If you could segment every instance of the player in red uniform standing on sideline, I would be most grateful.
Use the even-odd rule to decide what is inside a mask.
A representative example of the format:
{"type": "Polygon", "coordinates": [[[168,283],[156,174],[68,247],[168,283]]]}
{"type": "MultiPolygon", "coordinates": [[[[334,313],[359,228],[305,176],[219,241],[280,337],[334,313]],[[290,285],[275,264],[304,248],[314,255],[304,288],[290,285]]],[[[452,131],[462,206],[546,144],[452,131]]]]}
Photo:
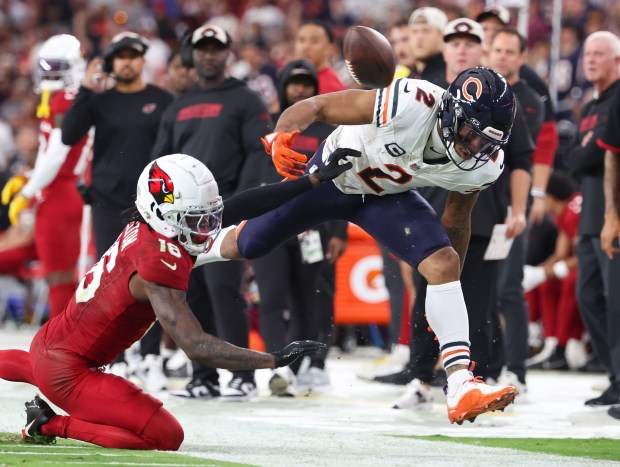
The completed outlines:
{"type": "Polygon", "coordinates": [[[206,253],[225,236],[219,234],[222,226],[230,225],[227,231],[233,230],[242,219],[254,217],[278,206],[324,181],[331,180],[352,167],[351,163],[338,164],[346,157],[360,155],[357,151],[338,149],[327,158],[325,167],[298,180],[264,186],[242,192],[226,200],[226,211],[213,175],[204,164],[191,156],[176,154],[162,157],[148,164],[138,179],[135,219],[126,226],[117,240],[84,277],[63,313],[47,322],[34,337],[29,352],[18,350],[0,351],[0,378],[34,384],[51,401],[67,412],[69,416],[58,415],[38,396],[26,405],[27,423],[22,435],[27,442],[52,442],[56,436],[81,440],[112,448],[177,450],[183,441],[183,430],[177,420],[162,407],[162,403],[125,379],[101,370],[147,331],[156,319],[191,359],[209,366],[234,370],[284,367],[302,356],[324,348],[324,344],[313,341],[293,342],[283,349],[270,353],[258,352],[237,347],[204,332],[187,304],[186,295],[191,269],[207,261],[206,253]]]}
{"type": "Polygon", "coordinates": [[[49,288],[50,318],[60,314],[76,288],[75,271],[80,249],[80,226],[82,218],[83,201],[76,187],[80,165],[90,153],[92,141],[88,134],[73,146],[64,145],[61,140],[61,124],[64,115],[72,103],[85,70],[86,63],[78,40],[71,35],[61,34],[50,37],[42,46],[38,54],[38,66],[35,77],[42,96],[36,115],[40,118],[40,144],[35,166],[29,178],[19,175],[9,179],[2,192],[2,204],[9,204],[9,218],[12,224],[18,224],[21,210],[31,206],[36,210],[34,238],[37,252],[44,268],[45,278],[49,288]]]}

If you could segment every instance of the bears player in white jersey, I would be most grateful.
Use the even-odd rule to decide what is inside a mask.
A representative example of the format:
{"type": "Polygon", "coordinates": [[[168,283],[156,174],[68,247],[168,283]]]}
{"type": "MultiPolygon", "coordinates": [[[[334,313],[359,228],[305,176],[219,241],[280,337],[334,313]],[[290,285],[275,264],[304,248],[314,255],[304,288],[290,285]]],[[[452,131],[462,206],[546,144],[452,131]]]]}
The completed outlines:
{"type": "Polygon", "coordinates": [[[80,250],[80,227],[82,219],[83,201],[76,187],[77,180],[83,169],[92,147],[92,137],[90,133],[81,138],[75,145],[69,146],[62,143],[60,127],[65,114],[72,104],[87,65],[79,42],[73,35],[61,34],[51,37],[43,43],[38,53],[35,81],[41,94],[41,103],[37,109],[37,116],[40,120],[40,143],[35,167],[28,178],[18,175],[9,180],[2,191],[2,204],[9,204],[9,218],[12,224],[18,223],[21,211],[29,206],[36,210],[35,225],[35,246],[44,269],[45,278],[49,288],[50,318],[60,314],[77,286],[75,270],[80,250]]]}
{"type": "Polygon", "coordinates": [[[265,137],[264,143],[279,172],[286,177],[293,178],[325,167],[325,156],[336,148],[349,147],[360,151],[363,156],[352,161],[354,168],[310,193],[306,193],[271,212],[222,232],[210,253],[212,260],[256,258],[292,236],[310,227],[332,219],[345,219],[360,226],[397,256],[417,269],[428,281],[426,308],[428,321],[439,341],[444,366],[448,375],[447,398],[449,421],[461,424],[485,412],[504,409],[517,396],[514,386],[491,387],[472,375],[473,364],[470,360],[468,316],[459,279],[470,235],[470,215],[479,191],[493,183],[503,171],[503,154],[501,148],[509,138],[515,114],[515,101],[511,88],[502,76],[490,69],[477,67],[462,72],[446,91],[425,81],[398,78],[387,88],[367,91],[352,90],[317,96],[294,105],[284,112],[277,123],[276,132],[265,137]],[[306,158],[290,149],[293,138],[311,123],[318,120],[343,125],[331,134],[306,167],[306,158]],[[433,210],[414,188],[423,186],[438,186],[450,191],[441,221],[433,210]]]}

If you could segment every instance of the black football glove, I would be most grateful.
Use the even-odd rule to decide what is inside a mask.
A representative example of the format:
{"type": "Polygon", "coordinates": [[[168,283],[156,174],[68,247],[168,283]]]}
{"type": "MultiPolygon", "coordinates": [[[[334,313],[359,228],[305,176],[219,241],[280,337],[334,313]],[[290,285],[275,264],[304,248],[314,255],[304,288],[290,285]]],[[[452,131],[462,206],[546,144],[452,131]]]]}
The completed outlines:
{"type": "Polygon", "coordinates": [[[326,348],[326,344],[320,342],[309,340],[302,341],[295,341],[286,346],[284,349],[270,353],[275,357],[275,366],[276,368],[290,365],[298,359],[304,356],[326,348]]]}
{"type": "Polygon", "coordinates": [[[350,148],[339,148],[330,154],[323,166],[319,167],[318,171],[312,172],[318,179],[321,183],[335,178],[351,168],[353,164],[349,161],[340,165],[340,161],[344,160],[348,157],[361,157],[361,152],[350,148]]]}

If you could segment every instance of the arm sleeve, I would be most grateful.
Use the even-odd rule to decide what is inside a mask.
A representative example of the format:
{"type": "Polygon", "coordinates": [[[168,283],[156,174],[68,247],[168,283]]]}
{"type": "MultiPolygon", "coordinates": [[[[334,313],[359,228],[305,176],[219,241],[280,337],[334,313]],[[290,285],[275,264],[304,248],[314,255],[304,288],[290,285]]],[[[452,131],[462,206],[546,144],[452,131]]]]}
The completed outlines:
{"type": "Polygon", "coordinates": [[[553,166],[556,152],[559,144],[559,137],[556,122],[552,120],[543,122],[536,140],[536,146],[534,151],[533,160],[534,163],[544,165],[553,166]]]}
{"type": "Polygon", "coordinates": [[[601,137],[597,139],[597,143],[602,149],[609,150],[617,154],[620,154],[620,89],[615,92],[610,108],[611,109],[608,122],[605,130],[601,137]]]}
{"type": "Polygon", "coordinates": [[[260,97],[252,92],[245,107],[244,116],[241,129],[242,147],[245,154],[245,159],[236,189],[237,192],[260,185],[261,181],[265,169],[265,165],[272,164],[270,158],[266,156],[261,140],[261,137],[273,131],[273,124],[267,108],[265,104],[260,97]]]}
{"type": "Polygon", "coordinates": [[[173,128],[177,112],[177,107],[174,105],[170,105],[164,112],[160,121],[157,134],[157,138],[153,147],[151,154],[151,160],[154,160],[162,156],[172,154],[174,153],[173,148],[173,128]]]}
{"type": "Polygon", "coordinates": [[[20,192],[27,198],[31,198],[38,192],[49,185],[55,178],[60,170],[69,152],[71,147],[62,143],[61,138],[61,131],[58,127],[51,130],[46,149],[38,154],[33,171],[28,182],[20,192]]]}
{"type": "Polygon", "coordinates": [[[296,180],[291,180],[250,189],[240,192],[224,201],[224,207],[222,223],[222,227],[227,227],[238,223],[245,219],[249,219],[261,215],[278,207],[296,196],[309,190],[313,187],[307,175],[296,180]]]}
{"type": "Polygon", "coordinates": [[[94,118],[92,106],[95,95],[93,91],[81,86],[73,103],[65,115],[62,125],[62,143],[68,146],[71,146],[79,142],[88,132],[90,128],[94,123],[94,118]]]}
{"type": "Polygon", "coordinates": [[[504,150],[505,154],[507,167],[511,172],[516,169],[522,169],[531,173],[532,167],[532,160],[534,149],[534,144],[524,119],[523,114],[519,106],[517,106],[517,111],[510,138],[504,150]]]}

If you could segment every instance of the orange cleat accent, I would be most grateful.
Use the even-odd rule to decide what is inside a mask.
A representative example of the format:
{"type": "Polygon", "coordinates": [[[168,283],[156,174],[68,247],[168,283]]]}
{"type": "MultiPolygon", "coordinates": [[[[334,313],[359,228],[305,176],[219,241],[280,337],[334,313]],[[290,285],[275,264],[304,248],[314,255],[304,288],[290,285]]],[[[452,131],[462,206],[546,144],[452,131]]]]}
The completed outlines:
{"type": "Polygon", "coordinates": [[[484,383],[481,378],[477,377],[463,382],[457,389],[453,395],[448,394],[448,417],[451,423],[456,423],[461,425],[466,419],[473,423],[476,417],[484,413],[499,410],[503,411],[509,404],[513,402],[517,394],[517,389],[513,386],[490,386],[484,383]]]}

